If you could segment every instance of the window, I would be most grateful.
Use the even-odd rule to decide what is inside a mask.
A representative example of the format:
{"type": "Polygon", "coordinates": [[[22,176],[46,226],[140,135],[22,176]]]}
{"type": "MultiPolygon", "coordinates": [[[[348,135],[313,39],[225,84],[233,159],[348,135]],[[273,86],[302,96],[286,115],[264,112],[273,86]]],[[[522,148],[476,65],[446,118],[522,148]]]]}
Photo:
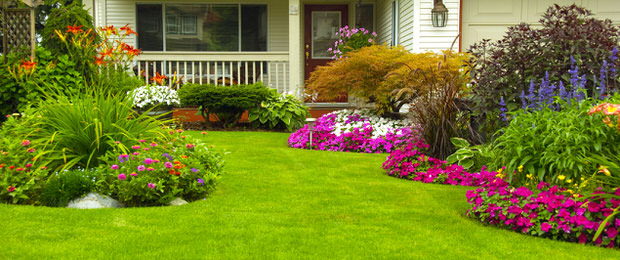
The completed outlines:
{"type": "Polygon", "coordinates": [[[399,44],[399,5],[398,0],[396,0],[392,2],[392,33],[391,46],[395,46],[399,44]]]}
{"type": "Polygon", "coordinates": [[[137,5],[137,11],[138,17],[137,21],[138,35],[138,46],[145,51],[159,51],[163,50],[163,46],[162,5],[158,4],[145,4],[143,5],[137,5]]]}
{"type": "Polygon", "coordinates": [[[137,4],[138,37],[138,47],[146,51],[267,51],[267,5],[213,4],[137,4]],[[149,23],[165,24],[162,29],[153,30],[149,23]]]}
{"type": "Polygon", "coordinates": [[[374,30],[374,5],[372,4],[362,4],[360,5],[356,5],[356,20],[355,24],[357,28],[364,28],[371,32],[375,31],[374,30]]]}

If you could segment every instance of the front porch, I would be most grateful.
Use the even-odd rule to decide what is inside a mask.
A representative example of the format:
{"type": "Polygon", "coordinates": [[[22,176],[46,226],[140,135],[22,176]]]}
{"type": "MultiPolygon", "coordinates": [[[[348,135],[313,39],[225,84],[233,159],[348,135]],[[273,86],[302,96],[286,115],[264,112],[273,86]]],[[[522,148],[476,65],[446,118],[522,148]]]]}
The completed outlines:
{"type": "MultiPolygon", "coordinates": [[[[156,1],[109,0],[95,1],[91,8],[97,26],[111,25],[120,26],[128,24],[138,31],[138,36],[130,38],[129,43],[144,51],[135,61],[134,71],[145,79],[145,83],[157,73],[171,77],[175,75],[182,78],[183,83],[213,84],[220,85],[245,84],[260,82],[283,93],[295,94],[302,99],[303,85],[306,77],[313,68],[309,67],[309,59],[322,60],[323,64],[331,59],[324,53],[328,47],[325,43],[334,42],[331,36],[319,47],[311,37],[317,37],[315,31],[316,25],[309,24],[307,6],[345,6],[345,12],[338,14],[337,24],[330,23],[328,28],[317,29],[325,35],[332,35],[342,26],[360,24],[360,17],[364,17],[367,26],[375,27],[377,16],[383,16],[381,10],[377,10],[377,5],[383,6],[390,1],[378,0],[364,0],[360,6],[360,0],[261,0],[245,0],[232,4],[217,0],[213,1],[186,0],[182,1],[156,1]],[[313,28],[312,35],[308,28],[313,28]]],[[[336,104],[342,108],[348,103],[336,104]]]]}

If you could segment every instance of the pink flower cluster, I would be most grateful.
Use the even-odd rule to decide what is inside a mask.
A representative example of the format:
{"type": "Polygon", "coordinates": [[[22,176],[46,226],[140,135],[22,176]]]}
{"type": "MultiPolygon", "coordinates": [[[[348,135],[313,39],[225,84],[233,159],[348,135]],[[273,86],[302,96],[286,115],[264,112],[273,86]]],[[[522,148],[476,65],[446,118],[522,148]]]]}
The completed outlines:
{"type": "Polygon", "coordinates": [[[474,173],[470,173],[464,170],[462,166],[448,164],[444,161],[424,155],[420,150],[429,147],[422,143],[409,143],[390,153],[383,165],[383,169],[387,171],[388,175],[394,176],[400,178],[404,178],[425,183],[434,183],[465,186],[480,186],[494,181],[497,172],[487,171],[484,167],[480,172],[474,173]]]}
{"type": "MultiPolygon", "coordinates": [[[[310,131],[308,125],[291,134],[288,140],[288,146],[294,148],[311,149],[315,150],[372,153],[390,152],[396,147],[408,142],[423,143],[419,132],[408,127],[401,128],[388,132],[383,136],[373,138],[373,126],[369,123],[364,123],[362,128],[354,128],[349,132],[338,134],[334,132],[337,115],[332,113],[324,115],[316,120],[312,134],[312,147],[310,147],[310,131]]],[[[350,116],[347,123],[351,123],[351,121],[362,121],[365,119],[358,116],[350,116]]]]}
{"type": "MultiPolygon", "coordinates": [[[[525,187],[514,188],[499,180],[467,193],[467,199],[471,206],[467,215],[489,224],[536,236],[547,237],[585,244],[589,242],[609,247],[620,247],[617,236],[620,225],[620,218],[608,222],[601,235],[594,242],[593,237],[603,220],[613,213],[614,209],[620,206],[620,200],[615,198],[603,199],[606,193],[600,190],[595,191],[596,197],[586,200],[582,195],[574,194],[569,190],[555,186],[551,186],[544,182],[539,183],[535,191],[525,187]]],[[[620,188],[616,188],[614,194],[620,196],[620,188]]]]}

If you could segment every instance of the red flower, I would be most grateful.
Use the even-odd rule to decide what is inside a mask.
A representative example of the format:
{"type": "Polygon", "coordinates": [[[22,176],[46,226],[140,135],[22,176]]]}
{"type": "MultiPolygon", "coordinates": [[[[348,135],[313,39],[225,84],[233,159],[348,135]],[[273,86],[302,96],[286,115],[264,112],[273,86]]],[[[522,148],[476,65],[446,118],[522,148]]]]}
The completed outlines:
{"type": "Polygon", "coordinates": [[[15,189],[15,187],[11,186],[9,186],[7,190],[9,192],[13,192],[15,189]]]}
{"type": "Polygon", "coordinates": [[[137,35],[137,32],[132,30],[133,29],[127,29],[125,33],[126,37],[127,36],[132,34],[137,35]]]}
{"type": "Polygon", "coordinates": [[[33,148],[29,148],[27,151],[27,152],[32,153],[36,151],[37,150],[33,148]]]}
{"type": "Polygon", "coordinates": [[[43,170],[48,169],[46,168],[48,167],[44,166],[39,169],[43,170]]]}
{"type": "Polygon", "coordinates": [[[154,81],[158,83],[156,84],[162,85],[163,80],[167,79],[167,77],[163,75],[159,74],[159,72],[156,72],[156,76],[152,78],[151,77],[151,81],[154,81]]]}
{"type": "Polygon", "coordinates": [[[102,57],[103,59],[103,57],[111,55],[112,51],[113,50],[109,49],[105,51],[99,53],[102,57]]]}
{"type": "Polygon", "coordinates": [[[107,32],[111,32],[111,33],[116,35],[117,33],[118,35],[116,28],[115,29],[113,25],[108,26],[100,27],[101,30],[107,33],[107,32]]]}
{"type": "Polygon", "coordinates": [[[120,30],[124,31],[129,30],[130,30],[129,24],[127,24],[125,25],[121,27],[120,26],[120,30]]]}
{"type": "Polygon", "coordinates": [[[35,69],[36,67],[37,62],[23,61],[21,65],[19,67],[28,71],[35,69]]]}
{"type": "Polygon", "coordinates": [[[12,170],[16,167],[14,166],[9,166],[9,169],[12,170]]]}
{"type": "Polygon", "coordinates": [[[33,164],[29,163],[28,164],[27,163],[25,167],[28,168],[32,167],[32,165],[33,164]]]}
{"type": "Polygon", "coordinates": [[[128,50],[127,53],[127,54],[135,56],[139,55],[141,52],[141,50],[139,49],[130,49],[132,50],[128,50]]]}
{"type": "Polygon", "coordinates": [[[22,171],[25,169],[20,167],[15,170],[17,171],[22,171]]]}
{"type": "Polygon", "coordinates": [[[175,170],[174,169],[170,169],[169,172],[170,174],[175,175],[175,170]]]}
{"type": "Polygon", "coordinates": [[[95,55],[95,64],[98,65],[102,65],[106,63],[107,62],[103,60],[105,56],[97,57],[95,55]]]}
{"type": "Polygon", "coordinates": [[[0,164],[0,169],[1,169],[5,167],[5,164],[0,164]]]}
{"type": "Polygon", "coordinates": [[[76,34],[84,31],[81,29],[83,26],[84,25],[77,26],[73,25],[75,26],[67,26],[67,32],[70,32],[76,34]]]}

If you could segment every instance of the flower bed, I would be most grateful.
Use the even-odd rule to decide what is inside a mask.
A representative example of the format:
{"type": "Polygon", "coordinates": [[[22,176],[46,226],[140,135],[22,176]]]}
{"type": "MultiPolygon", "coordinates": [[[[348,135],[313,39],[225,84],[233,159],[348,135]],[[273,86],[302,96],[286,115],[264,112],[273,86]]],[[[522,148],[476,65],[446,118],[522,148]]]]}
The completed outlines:
{"type": "Polygon", "coordinates": [[[383,165],[383,169],[385,169],[390,176],[428,183],[433,183],[454,185],[467,186],[478,186],[494,181],[495,177],[498,173],[483,168],[480,172],[472,173],[465,171],[463,167],[458,165],[448,164],[444,161],[424,155],[420,150],[429,146],[419,142],[417,143],[410,143],[390,153],[383,165]]]}
{"type": "MultiPolygon", "coordinates": [[[[144,139],[125,138],[124,141],[101,140],[99,148],[109,147],[109,151],[103,153],[100,157],[91,159],[92,165],[85,168],[79,164],[69,164],[58,165],[58,159],[50,154],[64,147],[49,146],[47,139],[32,135],[33,130],[42,119],[34,114],[8,116],[6,122],[0,128],[0,191],[0,202],[23,204],[55,206],[66,206],[67,202],[91,191],[110,196],[127,206],[140,206],[167,205],[177,197],[190,201],[205,198],[215,187],[216,181],[222,171],[223,161],[219,153],[212,151],[211,147],[200,141],[184,134],[182,130],[174,130],[158,129],[159,135],[147,137],[140,135],[144,139]]],[[[65,156],[70,159],[74,159],[66,151],[65,156]]]]}
{"type": "Polygon", "coordinates": [[[221,172],[222,162],[220,155],[212,152],[206,144],[184,135],[182,130],[169,131],[171,141],[161,143],[151,140],[140,140],[132,145],[118,143],[117,152],[106,155],[106,164],[98,169],[99,178],[98,183],[98,191],[111,196],[126,205],[134,206],[143,205],[166,205],[177,197],[192,201],[203,198],[215,187],[215,181],[221,172]]]}
{"type": "MultiPolygon", "coordinates": [[[[479,189],[467,191],[467,201],[471,204],[471,208],[467,211],[467,215],[484,223],[513,230],[530,235],[582,243],[592,243],[609,247],[618,247],[617,234],[620,229],[620,218],[609,222],[598,239],[594,240],[594,236],[600,224],[620,206],[620,199],[607,196],[600,188],[594,192],[597,196],[586,200],[582,195],[575,193],[571,190],[540,182],[534,191],[526,187],[512,188],[503,178],[503,169],[497,172],[489,171],[484,168],[479,173],[470,173],[464,170],[462,166],[448,164],[444,161],[424,155],[420,150],[426,148],[413,142],[393,151],[382,166],[390,176],[428,183],[434,183],[467,186],[479,186],[479,189]]],[[[620,188],[616,188],[614,194],[620,197],[620,188]]]]}
{"type": "Polygon", "coordinates": [[[373,114],[366,110],[340,110],[319,117],[315,123],[312,133],[312,146],[310,147],[309,139],[310,135],[309,125],[306,125],[291,135],[288,140],[289,147],[296,148],[332,151],[338,151],[372,153],[390,152],[396,147],[407,142],[416,142],[420,141],[420,135],[418,130],[414,130],[404,121],[381,118],[373,114]]]}
{"type": "MultiPolygon", "coordinates": [[[[593,241],[593,237],[602,221],[614,211],[620,204],[620,200],[612,198],[606,199],[598,198],[589,200],[578,194],[566,189],[540,182],[534,191],[526,187],[513,188],[501,179],[483,187],[467,192],[467,199],[471,206],[466,215],[476,219],[481,222],[535,236],[544,237],[582,243],[592,243],[609,247],[618,247],[617,234],[620,227],[620,218],[609,222],[597,240],[593,241]]],[[[601,195],[606,194],[600,190],[593,193],[601,195]]],[[[615,195],[620,195],[620,188],[616,188],[615,195]]]]}

